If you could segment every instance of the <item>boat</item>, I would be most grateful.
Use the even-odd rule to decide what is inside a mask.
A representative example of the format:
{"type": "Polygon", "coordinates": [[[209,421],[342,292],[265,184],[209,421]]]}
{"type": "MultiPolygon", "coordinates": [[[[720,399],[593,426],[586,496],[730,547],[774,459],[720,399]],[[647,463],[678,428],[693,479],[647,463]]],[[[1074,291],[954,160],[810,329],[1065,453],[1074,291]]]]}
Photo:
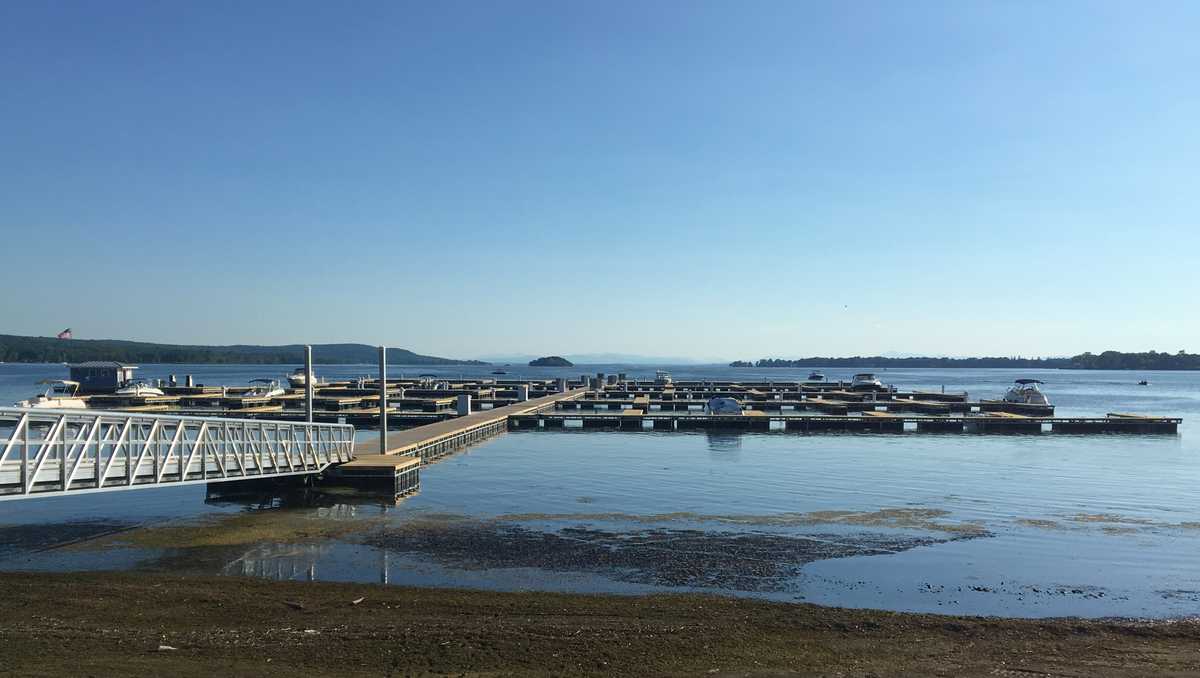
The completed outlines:
{"type": "Polygon", "coordinates": [[[1149,384],[1150,383],[1146,380],[1140,380],[1138,383],[1139,386],[1148,386],[1149,384]]]}
{"type": "Polygon", "coordinates": [[[86,400],[78,396],[79,382],[75,381],[47,379],[36,383],[40,385],[48,385],[44,393],[25,400],[14,403],[15,407],[24,408],[80,409],[87,408],[86,400]]]}
{"type": "Polygon", "coordinates": [[[305,368],[299,367],[294,370],[288,377],[289,385],[293,388],[301,389],[306,387],[306,386],[311,375],[314,387],[319,386],[324,384],[315,375],[315,373],[306,373],[305,368]]]}
{"type": "Polygon", "coordinates": [[[717,396],[709,399],[704,407],[709,414],[720,415],[742,415],[743,411],[740,403],[735,398],[717,396]]]}
{"type": "Polygon", "coordinates": [[[860,373],[853,375],[850,389],[883,389],[884,387],[881,381],[872,373],[860,373]]]}
{"type": "Polygon", "coordinates": [[[123,386],[115,391],[115,395],[134,397],[163,396],[164,392],[160,389],[150,385],[143,380],[136,380],[128,382],[123,386]]]}
{"type": "Polygon", "coordinates": [[[1014,384],[1004,395],[1002,402],[1029,405],[1051,406],[1051,404],[1047,396],[1037,386],[1045,382],[1035,379],[1024,378],[1015,380],[1014,384]]]}
{"type": "Polygon", "coordinates": [[[669,372],[662,370],[656,370],[654,383],[657,385],[668,385],[672,384],[672,377],[669,372]]]}
{"type": "Polygon", "coordinates": [[[287,392],[280,387],[277,380],[269,379],[254,379],[250,380],[251,388],[244,392],[241,397],[246,398],[269,398],[283,395],[287,392]]]}
{"type": "Polygon", "coordinates": [[[817,371],[812,371],[808,376],[808,381],[824,381],[825,377],[822,373],[817,371]]]}
{"type": "Polygon", "coordinates": [[[504,375],[508,373],[504,370],[495,370],[491,372],[491,374],[496,375],[504,375]]]}

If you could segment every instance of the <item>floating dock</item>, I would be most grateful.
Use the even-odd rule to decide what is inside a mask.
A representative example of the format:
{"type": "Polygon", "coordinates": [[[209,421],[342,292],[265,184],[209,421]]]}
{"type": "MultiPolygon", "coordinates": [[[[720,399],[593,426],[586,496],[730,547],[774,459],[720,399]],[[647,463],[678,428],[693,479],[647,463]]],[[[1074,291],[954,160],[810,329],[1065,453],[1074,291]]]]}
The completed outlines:
{"type": "Polygon", "coordinates": [[[1024,433],[1110,433],[1175,434],[1182,420],[1178,418],[1110,415],[1105,417],[1038,417],[1005,413],[974,415],[904,415],[885,412],[866,412],[855,415],[774,415],[754,410],[738,415],[686,413],[648,413],[635,408],[611,413],[574,413],[560,412],[513,415],[509,417],[510,428],[522,430],[571,429],[604,429],[666,431],[714,429],[771,432],[810,433],[1024,433]]]}
{"type": "Polygon", "coordinates": [[[508,430],[511,416],[537,415],[561,402],[583,395],[585,389],[576,389],[461,416],[454,419],[407,430],[389,433],[386,448],[382,444],[382,435],[355,445],[355,460],[340,465],[334,469],[333,476],[345,481],[370,485],[392,485],[397,498],[419,491],[421,467],[455,451],[497,435],[508,430]]]}
{"type": "Polygon", "coordinates": [[[389,434],[386,449],[382,449],[378,438],[355,446],[360,458],[340,466],[336,473],[388,482],[450,453],[509,430],[533,431],[560,430],[681,431],[710,430],[813,434],[1176,434],[1182,419],[1113,412],[1101,417],[1054,417],[1052,407],[1017,405],[995,401],[971,401],[966,393],[902,392],[895,389],[852,391],[839,384],[786,383],[676,382],[667,384],[644,382],[603,383],[597,379],[580,379],[565,390],[389,434]],[[743,410],[738,414],[715,414],[706,410],[710,398],[733,398],[743,410]]]}

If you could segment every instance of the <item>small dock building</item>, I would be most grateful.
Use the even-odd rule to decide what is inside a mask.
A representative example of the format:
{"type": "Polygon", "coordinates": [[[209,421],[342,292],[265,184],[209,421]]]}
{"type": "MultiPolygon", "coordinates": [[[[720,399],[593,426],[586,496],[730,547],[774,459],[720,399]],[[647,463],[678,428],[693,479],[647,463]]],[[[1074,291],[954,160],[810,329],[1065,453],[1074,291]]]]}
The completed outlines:
{"type": "Polygon", "coordinates": [[[133,379],[135,366],[113,361],[88,361],[70,365],[70,380],[79,382],[79,393],[110,393],[123,386],[133,379]]]}

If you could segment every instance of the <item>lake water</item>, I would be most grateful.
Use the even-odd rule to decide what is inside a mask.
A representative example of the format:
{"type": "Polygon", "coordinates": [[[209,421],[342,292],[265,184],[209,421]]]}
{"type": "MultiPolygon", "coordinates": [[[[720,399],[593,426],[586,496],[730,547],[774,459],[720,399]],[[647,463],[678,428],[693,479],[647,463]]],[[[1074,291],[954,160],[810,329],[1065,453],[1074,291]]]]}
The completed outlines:
{"type": "MultiPolygon", "coordinates": [[[[1200,447],[1191,434],[1200,413],[1200,375],[1193,373],[966,370],[877,370],[884,381],[905,388],[964,390],[981,397],[998,396],[1016,375],[1040,377],[1062,416],[1133,412],[1185,417],[1179,436],[832,435],[620,432],[512,432],[422,469],[422,492],[395,505],[379,498],[337,490],[299,495],[220,498],[196,487],[0,502],[0,569],[136,569],[485,588],[613,592],[698,591],[885,609],[1022,616],[1171,617],[1200,614],[1200,447]]],[[[141,377],[192,374],[202,383],[243,383],[254,377],[282,377],[291,366],[171,366],[143,366],[141,377]]],[[[31,395],[36,379],[66,376],[60,365],[0,365],[0,403],[31,395]]],[[[809,371],[713,367],[673,367],[675,378],[799,380],[809,371]]],[[[600,371],[652,376],[653,368],[583,366],[569,369],[507,367],[512,376],[566,376],[600,371]]],[[[393,367],[391,374],[488,375],[494,367],[393,367]]],[[[370,374],[371,366],[329,366],[317,372],[331,378],[370,374]]],[[[831,379],[848,377],[851,370],[824,369],[831,379]]]]}

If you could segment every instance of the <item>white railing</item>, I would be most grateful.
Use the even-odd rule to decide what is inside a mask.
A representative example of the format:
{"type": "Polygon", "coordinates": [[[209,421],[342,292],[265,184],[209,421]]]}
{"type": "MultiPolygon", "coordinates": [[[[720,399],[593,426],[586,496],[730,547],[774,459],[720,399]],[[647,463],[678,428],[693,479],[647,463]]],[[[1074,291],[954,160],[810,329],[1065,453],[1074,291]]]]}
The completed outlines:
{"type": "Polygon", "coordinates": [[[354,426],[343,424],[326,424],[142,414],[81,409],[76,410],[0,408],[0,500],[55,494],[105,491],[168,485],[221,482],[319,473],[331,465],[352,460],[354,451],[354,426]]]}

